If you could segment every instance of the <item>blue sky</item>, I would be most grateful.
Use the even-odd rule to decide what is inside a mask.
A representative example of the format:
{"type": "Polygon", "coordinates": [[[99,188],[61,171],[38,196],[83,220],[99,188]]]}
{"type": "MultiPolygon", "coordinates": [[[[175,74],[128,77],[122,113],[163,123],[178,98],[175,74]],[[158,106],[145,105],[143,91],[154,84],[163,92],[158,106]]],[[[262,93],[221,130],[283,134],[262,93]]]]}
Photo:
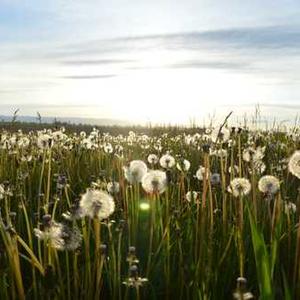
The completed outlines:
{"type": "Polygon", "coordinates": [[[45,116],[70,116],[127,119],[139,122],[160,122],[187,123],[192,119],[200,120],[212,113],[222,116],[232,109],[237,117],[252,112],[256,103],[260,103],[263,113],[268,117],[275,117],[282,120],[293,118],[300,106],[300,1],[242,1],[232,0],[214,1],[202,0],[172,1],[160,0],[144,1],[99,1],[93,0],[77,1],[0,0],[0,114],[9,114],[18,107],[22,114],[33,115],[38,111],[45,116]]]}

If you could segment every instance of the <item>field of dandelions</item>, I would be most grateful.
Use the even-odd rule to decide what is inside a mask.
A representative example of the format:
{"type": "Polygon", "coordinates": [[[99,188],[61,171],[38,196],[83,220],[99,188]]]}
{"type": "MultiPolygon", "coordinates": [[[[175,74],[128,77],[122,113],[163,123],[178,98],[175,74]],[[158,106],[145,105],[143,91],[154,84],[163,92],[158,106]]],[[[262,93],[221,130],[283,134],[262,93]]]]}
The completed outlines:
{"type": "Polygon", "coordinates": [[[163,134],[139,134],[132,131],[117,135],[103,133],[96,129],[89,132],[71,133],[63,128],[31,131],[25,134],[21,130],[1,131],[0,142],[0,299],[300,299],[300,130],[296,127],[285,132],[277,130],[264,131],[230,127],[224,124],[192,133],[175,134],[167,128],[163,134]]]}

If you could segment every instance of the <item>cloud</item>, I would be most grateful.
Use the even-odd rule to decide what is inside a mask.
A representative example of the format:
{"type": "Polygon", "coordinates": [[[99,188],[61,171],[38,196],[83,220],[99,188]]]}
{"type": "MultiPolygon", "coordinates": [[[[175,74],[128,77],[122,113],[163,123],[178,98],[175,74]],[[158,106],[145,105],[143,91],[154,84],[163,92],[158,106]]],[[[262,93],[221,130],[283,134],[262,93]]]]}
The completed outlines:
{"type": "Polygon", "coordinates": [[[209,61],[189,60],[185,60],[187,61],[183,61],[176,63],[167,65],[168,68],[180,69],[181,68],[197,68],[204,69],[202,68],[209,69],[244,69],[248,67],[250,65],[249,62],[237,62],[231,61],[233,62],[219,61],[217,60],[213,61],[209,61]]]}
{"type": "Polygon", "coordinates": [[[232,107],[236,106],[246,108],[254,108],[258,106],[261,108],[271,108],[283,110],[293,110],[296,114],[298,109],[300,112],[300,104],[295,104],[289,103],[285,104],[279,103],[273,103],[261,102],[259,103],[250,103],[228,104],[224,104],[221,106],[226,107],[232,107]]]}
{"type": "Polygon", "coordinates": [[[205,31],[168,34],[151,35],[117,38],[109,40],[89,41],[73,45],[72,49],[92,51],[105,51],[110,49],[111,51],[123,49],[135,49],[140,50],[144,48],[149,49],[155,48],[160,45],[163,48],[173,49],[184,48],[188,49],[209,48],[222,50],[218,46],[222,47],[224,46],[236,48],[253,49],[295,49],[300,50],[300,26],[285,26],[266,26],[224,29],[205,31]]]}
{"type": "Polygon", "coordinates": [[[115,77],[118,75],[114,74],[106,74],[104,75],[72,75],[64,76],[60,76],[60,78],[69,79],[77,79],[75,80],[80,79],[103,79],[115,77]]]}
{"type": "MultiPolygon", "coordinates": [[[[101,79],[108,79],[122,75],[121,85],[124,85],[125,97],[131,98],[132,89],[127,88],[124,83],[131,83],[135,78],[143,80],[143,75],[146,79],[160,72],[155,69],[164,69],[168,72],[161,72],[163,80],[169,81],[173,80],[173,73],[175,79],[182,78],[183,84],[192,88],[186,92],[192,96],[198,93],[197,89],[193,90],[198,75],[205,77],[206,71],[200,69],[211,69],[211,86],[217,90],[220,85],[224,90],[224,96],[228,99],[234,99],[242,95],[245,99],[235,100],[243,102],[259,99],[267,99],[271,101],[296,101],[300,95],[297,83],[300,79],[300,35],[297,26],[271,26],[267,27],[243,28],[197,32],[187,32],[171,34],[136,36],[102,40],[80,41],[73,43],[30,45],[25,52],[24,47],[7,50],[5,55],[0,50],[0,60],[3,71],[0,79],[6,84],[2,87],[17,90],[21,87],[33,87],[37,89],[40,85],[40,79],[54,81],[56,85],[47,87],[44,91],[29,91],[23,90],[22,95],[4,95],[7,101],[21,101],[44,98],[54,102],[62,95],[69,101],[73,97],[77,99],[94,98],[92,90],[89,95],[77,92],[87,83],[98,85],[101,79]],[[242,85],[233,88],[225,86],[224,82],[219,82],[223,78],[229,81],[241,78],[242,85]],[[6,59],[10,52],[15,58],[10,60],[6,59]],[[138,72],[141,70],[149,70],[149,72],[138,72]],[[9,76],[5,73],[6,69],[9,76]]],[[[168,93],[167,86],[162,87],[157,83],[164,93],[168,93]]],[[[116,84],[113,79],[104,82],[112,85],[116,84]]],[[[177,86],[171,86],[170,90],[177,90],[177,86]]],[[[108,95],[114,94],[107,90],[108,95]]],[[[295,110],[299,108],[295,107],[289,111],[295,110]]],[[[145,88],[145,94],[149,91],[145,88]]]]}
{"type": "Polygon", "coordinates": [[[66,60],[61,62],[62,64],[67,65],[73,65],[77,66],[84,65],[102,65],[119,64],[130,63],[135,62],[134,60],[124,59],[91,59],[87,60],[83,59],[79,59],[77,60],[66,60]]]}
{"type": "Polygon", "coordinates": [[[133,62],[132,57],[127,58],[128,54],[134,54],[143,51],[155,51],[159,49],[166,50],[189,50],[193,51],[202,50],[208,50],[215,53],[238,50],[244,53],[261,53],[265,52],[278,55],[278,51],[289,51],[289,55],[293,53],[300,54],[300,26],[260,26],[258,27],[238,28],[193,32],[186,32],[167,34],[137,36],[108,39],[90,40],[81,41],[74,43],[66,43],[54,44],[51,48],[51,43],[47,45],[34,47],[30,44],[27,51],[24,48],[15,53],[13,49],[7,54],[15,58],[24,59],[32,57],[38,59],[43,59],[58,60],[64,64],[91,64],[128,63],[133,62]],[[93,59],[86,59],[86,55],[94,55],[93,59]],[[103,54],[113,56],[110,58],[102,58],[103,54]]]}
{"type": "Polygon", "coordinates": [[[210,31],[199,33],[194,33],[188,34],[189,38],[191,42],[197,44],[201,40],[216,42],[227,45],[236,47],[260,49],[287,49],[287,48],[299,50],[300,46],[300,26],[269,26],[267,27],[239,28],[228,29],[224,30],[218,30],[210,31]]]}
{"type": "Polygon", "coordinates": [[[5,95],[9,94],[14,93],[14,90],[0,90],[0,95],[5,95]]]}
{"type": "Polygon", "coordinates": [[[277,104],[273,103],[261,103],[260,106],[264,107],[268,107],[281,109],[288,110],[300,110],[300,105],[296,104],[281,104],[275,103],[277,104]]]}
{"type": "MultiPolygon", "coordinates": [[[[49,44],[42,47],[33,47],[30,45],[27,51],[23,49],[14,54],[9,53],[5,56],[12,56],[21,60],[32,59],[38,60],[42,59],[67,65],[100,65],[134,63],[138,58],[133,58],[143,52],[158,51],[158,50],[173,51],[185,50],[186,51],[209,51],[210,54],[225,54],[229,53],[238,54],[242,56],[250,55],[262,55],[266,56],[279,55],[284,56],[288,54],[300,55],[300,26],[258,26],[260,27],[236,28],[194,32],[186,32],[170,34],[149,35],[106,39],[81,41],[74,43],[62,43],[59,45],[53,45],[49,44]],[[92,58],[86,58],[92,55],[92,58]]],[[[219,66],[224,68],[224,62],[219,66]]]]}
{"type": "Polygon", "coordinates": [[[189,68],[198,69],[218,69],[234,71],[241,71],[245,73],[264,72],[276,77],[279,73],[290,73],[298,74],[298,67],[300,63],[300,50],[300,27],[294,26],[270,26],[266,27],[237,28],[198,32],[187,32],[171,34],[150,35],[118,38],[102,40],[83,41],[75,44],[63,45],[54,51],[44,52],[45,58],[55,61],[67,66],[108,66],[113,65],[121,69],[133,70],[162,68],[177,69],[189,68]],[[144,60],[143,53],[155,53],[160,51],[171,52],[171,56],[157,62],[153,59],[149,62],[144,60]],[[187,57],[179,56],[180,50],[189,53],[187,57]],[[294,63],[289,65],[289,60],[294,58],[294,63]]]}
{"type": "Polygon", "coordinates": [[[127,70],[144,70],[167,69],[209,69],[232,70],[241,70],[248,71],[250,70],[254,71],[254,67],[253,67],[251,62],[235,61],[228,62],[225,57],[224,60],[218,60],[204,61],[196,59],[192,60],[177,59],[176,62],[167,64],[155,65],[146,65],[138,64],[131,66],[126,67],[127,70]]]}
{"type": "MultiPolygon", "coordinates": [[[[43,102],[39,103],[34,102],[32,103],[28,102],[20,104],[21,103],[16,103],[9,102],[5,103],[1,103],[1,108],[7,108],[18,107],[34,109],[38,107],[39,108],[50,108],[48,107],[60,109],[65,108],[71,107],[74,108],[88,108],[86,107],[92,108],[96,106],[89,103],[77,104],[71,103],[73,104],[57,104],[51,103],[53,104],[41,103],[43,102]]],[[[98,108],[100,106],[98,105],[97,105],[98,108]]]]}
{"type": "MultiPolygon", "coordinates": [[[[24,46],[1,52],[0,59],[4,66],[11,63],[16,64],[24,70],[30,64],[30,70],[49,70],[48,78],[56,78],[82,80],[111,78],[127,72],[142,70],[169,69],[215,69],[233,72],[238,72],[246,75],[251,74],[265,74],[265,78],[275,78],[279,85],[293,85],[300,80],[299,70],[300,66],[300,27],[294,26],[263,26],[256,27],[223,29],[198,32],[184,32],[180,33],[123,37],[119,38],[79,41],[75,43],[45,44],[24,46]],[[87,72],[94,72],[96,74],[81,74],[80,67],[86,67],[87,72]],[[88,68],[93,67],[93,71],[88,68]],[[36,68],[32,68],[33,64],[36,68]]],[[[269,85],[270,81],[266,80],[260,84],[269,85]]]]}

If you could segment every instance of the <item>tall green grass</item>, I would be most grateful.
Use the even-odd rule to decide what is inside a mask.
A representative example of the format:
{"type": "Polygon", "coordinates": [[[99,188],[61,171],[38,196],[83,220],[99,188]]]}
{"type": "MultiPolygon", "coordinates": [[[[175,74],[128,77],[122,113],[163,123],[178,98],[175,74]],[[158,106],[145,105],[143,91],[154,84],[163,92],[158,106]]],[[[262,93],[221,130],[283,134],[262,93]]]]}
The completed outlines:
{"type": "Polygon", "coordinates": [[[0,155],[0,181],[5,191],[0,200],[1,213],[0,224],[0,299],[7,299],[128,299],[231,299],[236,295],[242,296],[251,292],[256,299],[298,299],[300,295],[300,267],[299,186],[299,180],[287,171],[286,161],[300,146],[299,132],[293,135],[278,131],[249,131],[245,129],[231,134],[230,141],[212,143],[203,138],[203,132],[188,144],[189,135],[179,132],[145,137],[140,134],[116,136],[97,133],[91,150],[84,146],[79,135],[69,134],[50,148],[37,148],[37,132],[27,134],[2,132],[0,155]],[[97,181],[97,188],[104,189],[110,180],[119,181],[120,191],[113,195],[116,206],[115,212],[109,219],[101,221],[87,218],[72,220],[70,226],[77,226],[82,234],[82,246],[75,251],[60,251],[34,236],[34,228],[42,228],[43,216],[49,214],[52,220],[63,222],[62,214],[73,209],[83,193],[97,181]],[[146,162],[148,154],[155,153],[161,157],[168,150],[176,159],[185,158],[191,162],[191,169],[185,173],[173,168],[167,171],[170,178],[167,190],[161,194],[146,194],[140,184],[129,184],[124,177],[123,167],[132,160],[140,159],[146,162]],[[264,161],[266,169],[262,175],[256,172],[253,165],[243,160],[242,153],[249,146],[266,146],[264,161]],[[257,183],[263,174],[270,174],[277,177],[281,184],[280,191],[273,197],[269,198],[258,190],[257,183]],[[243,197],[234,198],[227,188],[234,177],[245,177],[251,181],[251,193],[243,197]],[[188,202],[185,196],[187,192],[195,190],[199,193],[199,200],[188,202]],[[202,182],[194,177],[200,164],[207,169],[202,182]],[[297,204],[297,212],[285,212],[285,200],[297,204]],[[211,182],[209,172],[220,174],[220,181],[216,184],[211,182]],[[112,143],[114,153],[106,153],[102,146],[106,143],[112,143]],[[18,141],[27,136],[31,142],[25,147],[18,145],[18,141]],[[224,149],[228,152],[226,156],[218,156],[210,152],[224,149]],[[61,186],[57,184],[59,176],[65,176],[66,182],[61,186]],[[247,279],[247,285],[242,286],[236,280],[241,277],[247,279]],[[229,166],[233,169],[236,164],[239,171],[228,172],[229,166]],[[116,150],[118,144],[123,147],[122,153],[116,150]]]}

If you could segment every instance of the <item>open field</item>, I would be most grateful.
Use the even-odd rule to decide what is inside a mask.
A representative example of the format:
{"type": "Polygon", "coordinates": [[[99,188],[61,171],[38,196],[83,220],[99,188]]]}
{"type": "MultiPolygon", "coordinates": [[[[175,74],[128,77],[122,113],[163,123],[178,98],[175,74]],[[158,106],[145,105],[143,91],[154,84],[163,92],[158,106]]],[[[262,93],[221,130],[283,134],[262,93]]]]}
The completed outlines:
{"type": "Polygon", "coordinates": [[[225,121],[222,126],[203,128],[133,128],[103,127],[98,130],[91,127],[70,126],[65,129],[51,123],[43,131],[37,124],[3,123],[0,139],[0,299],[133,299],[300,299],[300,229],[299,225],[300,193],[300,127],[291,128],[286,132],[275,130],[264,131],[230,127],[225,121]]]}

